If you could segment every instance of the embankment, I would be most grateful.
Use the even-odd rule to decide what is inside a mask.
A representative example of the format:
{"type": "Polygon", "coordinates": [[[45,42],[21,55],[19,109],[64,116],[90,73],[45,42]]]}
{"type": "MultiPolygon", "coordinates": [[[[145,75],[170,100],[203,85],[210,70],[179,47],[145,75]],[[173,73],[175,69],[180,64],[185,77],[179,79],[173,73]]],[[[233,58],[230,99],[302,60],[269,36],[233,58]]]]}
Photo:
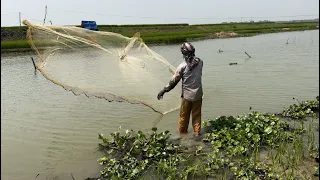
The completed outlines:
{"type": "MultiPolygon", "coordinates": [[[[139,25],[98,25],[99,31],[106,31],[118,33],[131,38],[136,32],[140,32],[142,38],[146,44],[171,44],[180,43],[186,41],[205,39],[240,37],[254,36],[259,34],[283,32],[311,30],[318,29],[319,22],[289,22],[285,23],[271,22],[256,22],[254,23],[236,23],[214,24],[188,25],[190,24],[161,24],[139,25]]],[[[27,51],[31,49],[26,39],[26,35],[27,27],[23,26],[24,27],[1,27],[1,52],[8,52],[27,51]]]]}

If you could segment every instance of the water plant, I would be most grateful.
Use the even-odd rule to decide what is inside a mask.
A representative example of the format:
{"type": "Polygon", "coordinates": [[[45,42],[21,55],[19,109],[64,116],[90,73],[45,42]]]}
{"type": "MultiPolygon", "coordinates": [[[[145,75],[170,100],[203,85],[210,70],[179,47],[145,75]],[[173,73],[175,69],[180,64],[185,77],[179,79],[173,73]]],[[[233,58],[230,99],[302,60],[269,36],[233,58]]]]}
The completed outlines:
{"type": "Polygon", "coordinates": [[[175,173],[175,168],[179,162],[183,160],[183,158],[180,154],[180,146],[169,142],[167,140],[170,136],[168,131],[157,133],[157,129],[153,128],[151,134],[146,134],[140,131],[136,132],[127,130],[123,135],[119,132],[111,133],[112,140],[108,139],[101,134],[99,134],[99,139],[101,139],[103,143],[99,144],[101,149],[105,151],[105,155],[97,161],[100,162],[98,163],[105,166],[101,172],[103,178],[115,178],[134,179],[142,175],[147,170],[157,164],[159,165],[155,169],[160,172],[165,171],[169,176],[175,173]]]}
{"type": "MultiPolygon", "coordinates": [[[[271,113],[262,113],[255,111],[250,111],[248,114],[236,116],[222,116],[204,122],[204,126],[205,134],[203,139],[204,145],[198,146],[191,152],[180,145],[169,141],[170,134],[169,131],[159,132],[154,127],[150,133],[136,132],[132,130],[128,130],[124,133],[116,132],[111,134],[111,140],[99,133],[99,138],[103,142],[99,145],[106,154],[97,161],[103,166],[100,179],[204,179],[294,179],[298,178],[309,179],[312,174],[308,174],[305,170],[299,168],[307,159],[305,152],[309,151],[309,156],[319,163],[319,148],[314,144],[313,119],[312,119],[307,131],[303,126],[296,127],[280,119],[280,117],[271,113]],[[307,151],[303,145],[306,134],[307,138],[307,151]]],[[[295,105],[291,105],[285,115],[296,120],[306,119],[310,116],[314,117],[314,112],[318,112],[314,108],[318,107],[318,98],[314,101],[305,101],[295,105]],[[295,114],[296,110],[300,113],[295,114]]],[[[319,173],[318,164],[313,171],[316,177],[319,173]]]]}
{"type": "MultiPolygon", "coordinates": [[[[308,101],[301,101],[301,103],[298,99],[298,104],[294,104],[289,106],[289,108],[285,108],[282,113],[281,115],[284,117],[287,117],[296,120],[301,119],[299,120],[304,120],[309,116],[315,116],[315,112],[319,112],[319,95],[318,97],[317,95],[316,100],[308,101]]],[[[295,99],[294,97],[293,99],[295,99]]]]}

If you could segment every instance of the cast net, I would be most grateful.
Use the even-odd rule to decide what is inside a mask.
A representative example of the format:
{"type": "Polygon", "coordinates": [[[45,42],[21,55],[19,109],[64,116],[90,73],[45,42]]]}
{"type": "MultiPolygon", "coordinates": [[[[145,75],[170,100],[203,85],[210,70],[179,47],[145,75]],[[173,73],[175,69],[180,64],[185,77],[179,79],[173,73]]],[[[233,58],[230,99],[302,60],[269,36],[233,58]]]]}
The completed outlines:
{"type": "Polygon", "coordinates": [[[116,33],[108,32],[87,30],[82,28],[70,26],[45,26],[33,24],[24,19],[23,23],[28,26],[27,37],[30,45],[37,56],[37,67],[43,75],[47,79],[69,91],[71,91],[76,95],[84,95],[88,97],[95,97],[108,100],[109,101],[126,102],[134,104],[142,104],[162,114],[175,110],[179,105],[179,99],[180,89],[176,88],[170,92],[165,94],[164,99],[159,101],[156,97],[159,91],[168,83],[174,72],[175,68],[164,58],[149,48],[140,37],[138,32],[132,39],[116,33]]]}

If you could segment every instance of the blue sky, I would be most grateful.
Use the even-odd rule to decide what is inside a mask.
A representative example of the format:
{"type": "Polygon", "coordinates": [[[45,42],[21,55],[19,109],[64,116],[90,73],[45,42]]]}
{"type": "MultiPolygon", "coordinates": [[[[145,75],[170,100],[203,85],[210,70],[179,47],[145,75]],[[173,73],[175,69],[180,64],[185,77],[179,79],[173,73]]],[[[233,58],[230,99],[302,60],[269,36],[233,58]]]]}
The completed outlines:
{"type": "Polygon", "coordinates": [[[306,19],[319,17],[319,0],[270,0],[266,1],[258,0],[200,0],[196,1],[188,0],[163,0],[159,1],[141,0],[90,0],[79,0],[75,1],[67,0],[1,0],[1,26],[15,26],[19,25],[19,12],[21,12],[22,20],[26,19],[33,23],[42,23],[44,18],[45,6],[48,5],[47,23],[51,20],[54,25],[71,25],[80,24],[81,20],[95,20],[99,24],[138,24],[171,23],[188,23],[192,24],[213,23],[217,23],[235,21],[241,21],[258,20],[265,20],[263,19],[276,20],[306,19]]]}

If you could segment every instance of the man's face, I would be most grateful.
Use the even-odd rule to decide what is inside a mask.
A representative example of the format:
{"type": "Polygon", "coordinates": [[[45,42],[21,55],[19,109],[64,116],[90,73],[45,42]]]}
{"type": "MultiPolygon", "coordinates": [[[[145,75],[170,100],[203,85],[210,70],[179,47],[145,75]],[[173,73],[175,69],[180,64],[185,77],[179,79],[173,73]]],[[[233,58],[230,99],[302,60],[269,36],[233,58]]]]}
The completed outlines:
{"type": "Polygon", "coordinates": [[[183,54],[182,53],[184,60],[185,60],[187,56],[183,54]]]}
{"type": "MultiPolygon", "coordinates": [[[[183,54],[182,54],[184,59],[186,59],[188,57],[187,55],[183,54]]],[[[193,56],[195,55],[191,55],[191,53],[189,56],[193,56]]]]}

